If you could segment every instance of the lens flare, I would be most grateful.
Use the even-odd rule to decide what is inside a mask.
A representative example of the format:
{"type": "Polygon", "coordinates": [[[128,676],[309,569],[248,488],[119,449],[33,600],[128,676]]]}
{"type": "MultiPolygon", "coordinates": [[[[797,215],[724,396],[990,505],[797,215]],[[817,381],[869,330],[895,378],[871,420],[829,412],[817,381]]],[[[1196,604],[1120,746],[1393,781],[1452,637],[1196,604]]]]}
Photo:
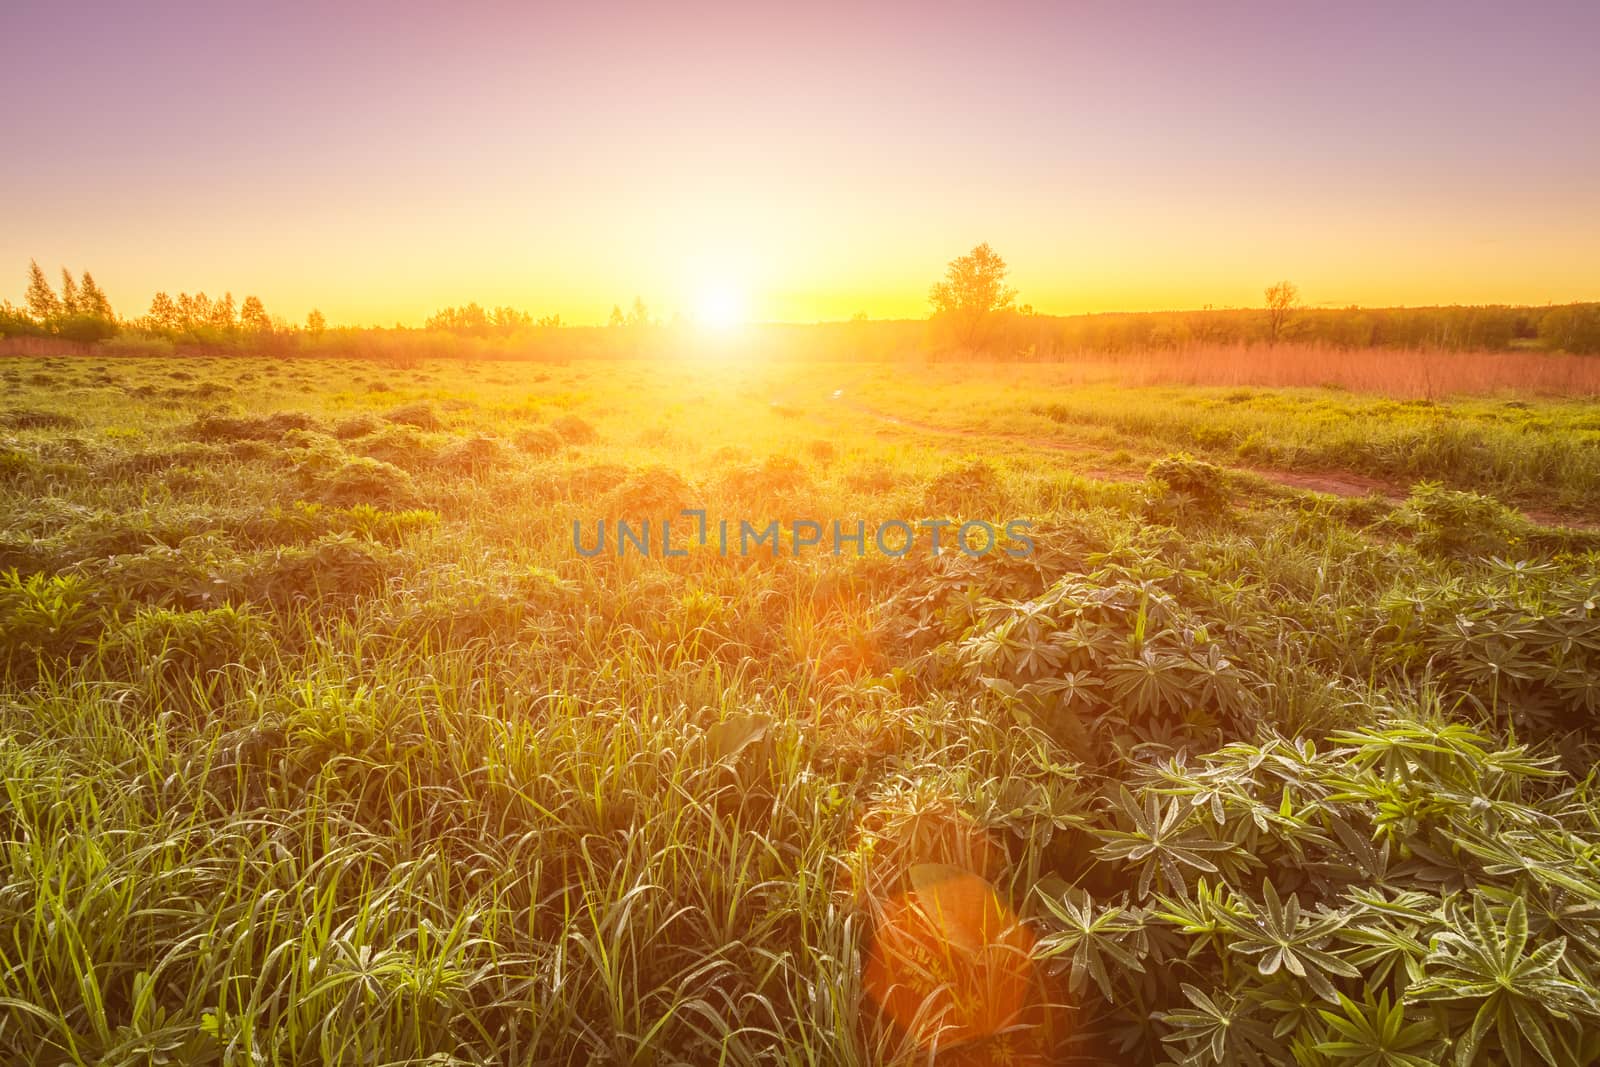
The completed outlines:
{"type": "Polygon", "coordinates": [[[889,901],[881,913],[864,974],[865,988],[884,1016],[921,1048],[931,1051],[956,1047],[1001,1035],[1019,1024],[1030,1005],[1034,974],[1030,955],[1035,939],[1003,902],[987,880],[956,867],[932,863],[912,870],[913,888],[889,901]]]}

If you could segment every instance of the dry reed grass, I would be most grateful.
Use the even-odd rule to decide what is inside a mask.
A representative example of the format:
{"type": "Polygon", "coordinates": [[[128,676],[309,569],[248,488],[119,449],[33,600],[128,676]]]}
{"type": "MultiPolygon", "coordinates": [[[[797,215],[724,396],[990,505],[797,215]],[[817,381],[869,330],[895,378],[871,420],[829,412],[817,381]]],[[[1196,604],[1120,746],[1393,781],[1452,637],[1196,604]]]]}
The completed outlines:
{"type": "Polygon", "coordinates": [[[1263,387],[1329,387],[1406,399],[1505,393],[1587,397],[1600,396],[1600,357],[1539,352],[1450,352],[1372,348],[1356,349],[1308,345],[1273,346],[1205,346],[1080,357],[1062,362],[1051,376],[1057,384],[1113,383],[1134,386],[1161,385],[1263,387]]]}

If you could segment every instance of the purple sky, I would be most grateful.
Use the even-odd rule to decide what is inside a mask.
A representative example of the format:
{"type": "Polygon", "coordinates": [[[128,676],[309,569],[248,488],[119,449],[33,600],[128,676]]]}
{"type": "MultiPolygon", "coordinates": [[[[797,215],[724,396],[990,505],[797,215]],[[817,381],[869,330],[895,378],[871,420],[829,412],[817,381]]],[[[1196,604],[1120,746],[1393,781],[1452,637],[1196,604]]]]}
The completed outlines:
{"type": "Polygon", "coordinates": [[[919,313],[944,260],[985,239],[1009,259],[1024,300],[1055,311],[1256,303],[1265,283],[1289,276],[1312,304],[1600,300],[1600,4],[559,4],[52,4],[13,0],[0,8],[8,152],[0,178],[0,296],[20,300],[27,261],[92,269],[122,313],[141,312],[154,289],[253,292],[291,319],[319,304],[334,321],[417,321],[440,305],[473,299],[593,321],[637,292],[664,312],[690,308],[707,286],[745,286],[753,315],[786,319],[919,313]]]}

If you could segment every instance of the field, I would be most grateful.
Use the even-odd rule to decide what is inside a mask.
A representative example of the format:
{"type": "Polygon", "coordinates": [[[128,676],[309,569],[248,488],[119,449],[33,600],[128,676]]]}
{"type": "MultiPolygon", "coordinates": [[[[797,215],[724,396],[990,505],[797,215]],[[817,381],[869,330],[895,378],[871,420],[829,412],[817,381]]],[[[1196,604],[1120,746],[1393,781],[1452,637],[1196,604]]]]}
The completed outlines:
{"type": "Polygon", "coordinates": [[[47,1064],[1223,1064],[1386,1065],[1600,1063],[1600,729],[1600,410],[1587,357],[1320,355],[1292,352],[1270,367],[1241,357],[996,365],[707,360],[524,362],[25,357],[0,360],[0,1061],[47,1064]],[[950,547],[965,521],[997,530],[983,553],[950,547]],[[651,551],[618,550],[620,529],[649,521],[651,551]],[[873,535],[900,521],[915,538],[901,555],[873,535]],[[739,532],[777,521],[778,534],[745,552],[739,532]],[[922,521],[952,519],[937,555],[922,521]]]}

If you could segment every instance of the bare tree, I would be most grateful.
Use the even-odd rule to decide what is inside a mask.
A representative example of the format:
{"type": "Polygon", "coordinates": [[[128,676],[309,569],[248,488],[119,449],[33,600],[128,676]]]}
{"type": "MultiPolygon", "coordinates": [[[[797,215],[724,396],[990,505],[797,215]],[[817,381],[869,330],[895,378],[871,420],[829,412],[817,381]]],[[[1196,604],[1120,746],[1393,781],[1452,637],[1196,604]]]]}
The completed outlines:
{"type": "Polygon", "coordinates": [[[1293,283],[1284,280],[1266,288],[1264,294],[1269,326],[1269,335],[1271,342],[1275,344],[1281,340],[1289,324],[1292,314],[1299,306],[1299,290],[1293,283]]]}
{"type": "Polygon", "coordinates": [[[1005,285],[1008,268],[1005,262],[986,242],[948,264],[944,280],[930,288],[930,300],[936,317],[948,322],[956,339],[965,347],[972,348],[982,339],[984,331],[992,317],[1001,312],[1012,309],[1017,293],[1005,285]]]}

